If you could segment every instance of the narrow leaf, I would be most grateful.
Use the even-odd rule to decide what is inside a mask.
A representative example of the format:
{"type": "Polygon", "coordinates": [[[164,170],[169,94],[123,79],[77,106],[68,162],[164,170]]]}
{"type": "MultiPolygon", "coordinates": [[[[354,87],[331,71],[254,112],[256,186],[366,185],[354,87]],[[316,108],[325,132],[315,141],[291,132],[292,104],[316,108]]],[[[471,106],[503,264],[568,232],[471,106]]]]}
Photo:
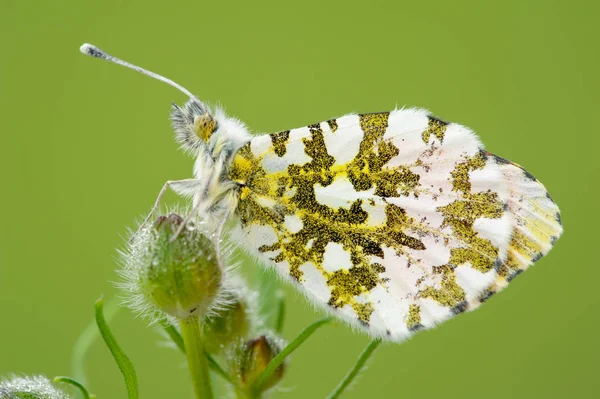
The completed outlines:
{"type": "Polygon", "coordinates": [[[234,379],[228,374],[212,356],[207,352],[205,352],[205,353],[209,366],[214,372],[218,374],[228,382],[233,385],[233,386],[238,387],[238,385],[234,379]]]}
{"type": "MultiPolygon", "coordinates": [[[[73,347],[73,353],[71,363],[71,373],[75,379],[83,384],[88,384],[87,377],[85,370],[85,360],[88,350],[100,335],[94,318],[84,329],[80,334],[73,347]]],[[[106,320],[110,321],[116,314],[119,309],[117,305],[118,301],[113,298],[107,302],[104,308],[104,312],[106,320]]]]}
{"type": "Polygon", "coordinates": [[[326,317],[316,321],[307,327],[276,356],[271,360],[263,372],[258,378],[252,389],[255,392],[260,392],[263,385],[292,352],[294,351],[316,331],[319,327],[332,321],[334,317],[326,317]]]}
{"type": "Polygon", "coordinates": [[[115,360],[125,380],[129,399],[138,399],[139,397],[138,385],[136,373],[132,363],[118,344],[107,323],[104,317],[103,310],[103,302],[101,297],[95,304],[95,315],[98,328],[104,340],[115,360]]]}
{"type": "Polygon", "coordinates": [[[339,397],[342,393],[352,382],[364,366],[366,362],[377,347],[381,343],[381,339],[378,338],[371,341],[363,351],[360,355],[352,369],[348,372],[344,378],[327,398],[328,399],[334,399],[339,397]]]}
{"type": "Polygon", "coordinates": [[[162,325],[165,330],[171,339],[182,353],[185,354],[185,345],[182,337],[178,330],[171,324],[167,321],[163,321],[162,325]]]}
{"type": "Polygon", "coordinates": [[[285,319],[285,300],[282,292],[278,292],[278,300],[277,315],[275,323],[275,330],[278,334],[282,332],[285,319]]]}
{"type": "Polygon", "coordinates": [[[54,378],[54,382],[57,383],[66,383],[74,386],[78,388],[81,393],[83,398],[86,399],[90,399],[92,396],[83,384],[75,379],[69,377],[63,376],[58,376],[54,378]]]}

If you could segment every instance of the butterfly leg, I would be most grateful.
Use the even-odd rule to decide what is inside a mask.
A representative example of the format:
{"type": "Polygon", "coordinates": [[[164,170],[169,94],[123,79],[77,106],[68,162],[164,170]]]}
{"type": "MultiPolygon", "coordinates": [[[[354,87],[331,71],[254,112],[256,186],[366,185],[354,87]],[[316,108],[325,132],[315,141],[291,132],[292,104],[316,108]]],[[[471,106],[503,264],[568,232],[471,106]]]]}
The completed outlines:
{"type": "Polygon", "coordinates": [[[192,218],[197,214],[202,204],[201,202],[198,202],[192,209],[185,218],[178,228],[174,235],[170,238],[169,242],[173,242],[179,235],[187,225],[192,218]]]}
{"type": "Polygon", "coordinates": [[[161,189],[151,210],[138,229],[135,233],[130,240],[131,243],[137,235],[147,224],[150,219],[156,211],[161,202],[162,198],[166,192],[167,188],[171,187],[176,193],[184,195],[192,195],[197,188],[200,184],[199,180],[193,179],[184,179],[182,180],[175,180],[166,182],[161,189]]]}

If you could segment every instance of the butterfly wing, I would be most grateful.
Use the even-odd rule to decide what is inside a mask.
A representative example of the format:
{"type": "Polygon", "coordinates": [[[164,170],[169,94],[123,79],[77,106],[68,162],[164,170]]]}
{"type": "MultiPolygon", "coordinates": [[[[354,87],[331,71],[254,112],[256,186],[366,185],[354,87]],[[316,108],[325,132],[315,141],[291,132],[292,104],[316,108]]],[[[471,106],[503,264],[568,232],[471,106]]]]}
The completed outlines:
{"type": "Polygon", "coordinates": [[[558,207],[551,198],[544,186],[532,175],[523,168],[516,164],[491,153],[486,153],[490,162],[495,162],[500,169],[509,189],[509,199],[506,205],[506,210],[513,216],[513,232],[506,259],[498,270],[498,280],[486,291],[488,296],[506,287],[508,283],[527,268],[547,254],[562,233],[562,228],[560,212],[558,207]]]}
{"type": "Polygon", "coordinates": [[[492,293],[502,288],[511,276],[537,258],[532,252],[546,253],[560,232],[560,227],[545,225],[554,208],[539,196],[546,192],[539,182],[528,180],[520,168],[486,152],[473,132],[461,125],[443,122],[420,110],[408,109],[382,113],[351,115],[297,129],[256,137],[239,150],[232,162],[230,178],[240,185],[237,211],[239,243],[300,287],[316,303],[325,305],[337,315],[375,335],[399,341],[420,329],[429,328],[457,314],[476,307],[492,293]],[[528,234],[543,224],[542,233],[528,234]],[[519,234],[529,240],[525,244],[519,234]]]}

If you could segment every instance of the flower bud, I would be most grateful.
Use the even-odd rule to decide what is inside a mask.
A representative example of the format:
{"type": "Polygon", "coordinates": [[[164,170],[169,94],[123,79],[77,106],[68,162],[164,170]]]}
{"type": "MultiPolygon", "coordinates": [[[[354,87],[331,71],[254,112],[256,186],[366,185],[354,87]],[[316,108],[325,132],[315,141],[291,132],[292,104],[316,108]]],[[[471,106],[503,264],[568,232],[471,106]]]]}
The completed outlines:
{"type": "Polygon", "coordinates": [[[32,377],[15,377],[11,379],[0,382],[0,399],[69,399],[72,397],[58,389],[44,376],[34,376],[32,377]]]}
{"type": "Polygon", "coordinates": [[[239,287],[236,291],[226,292],[223,296],[223,302],[227,303],[226,307],[213,316],[208,319],[205,328],[205,342],[206,348],[209,352],[218,354],[226,347],[240,339],[246,337],[250,329],[251,321],[249,305],[247,295],[244,288],[239,287]]]}
{"type": "MultiPolygon", "coordinates": [[[[237,374],[241,386],[245,388],[252,387],[269,363],[281,350],[283,346],[279,339],[267,335],[263,335],[256,338],[249,340],[238,349],[236,362],[237,374]]],[[[261,390],[264,391],[276,385],[282,378],[285,370],[285,363],[282,363],[261,387],[261,390]]]]}
{"type": "Polygon", "coordinates": [[[140,231],[124,256],[124,266],[120,273],[125,279],[125,283],[120,285],[131,295],[130,306],[142,313],[158,316],[165,314],[181,320],[193,315],[204,315],[219,292],[223,275],[213,243],[199,229],[186,227],[175,237],[183,221],[182,217],[171,213],[168,217],[159,216],[154,224],[140,231]]]}

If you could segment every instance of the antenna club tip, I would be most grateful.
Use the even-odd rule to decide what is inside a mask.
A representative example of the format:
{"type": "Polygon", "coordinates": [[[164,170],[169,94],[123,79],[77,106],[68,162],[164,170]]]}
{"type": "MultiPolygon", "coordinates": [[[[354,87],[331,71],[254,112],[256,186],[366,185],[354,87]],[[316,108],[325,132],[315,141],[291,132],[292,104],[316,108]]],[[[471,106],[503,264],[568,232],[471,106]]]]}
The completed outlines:
{"type": "Polygon", "coordinates": [[[80,46],[80,52],[86,55],[89,55],[90,53],[90,49],[94,47],[94,46],[88,43],[85,43],[80,46]]]}
{"type": "Polygon", "coordinates": [[[103,58],[104,52],[95,46],[88,43],[83,43],[80,48],[80,52],[86,55],[94,57],[103,58]]]}

